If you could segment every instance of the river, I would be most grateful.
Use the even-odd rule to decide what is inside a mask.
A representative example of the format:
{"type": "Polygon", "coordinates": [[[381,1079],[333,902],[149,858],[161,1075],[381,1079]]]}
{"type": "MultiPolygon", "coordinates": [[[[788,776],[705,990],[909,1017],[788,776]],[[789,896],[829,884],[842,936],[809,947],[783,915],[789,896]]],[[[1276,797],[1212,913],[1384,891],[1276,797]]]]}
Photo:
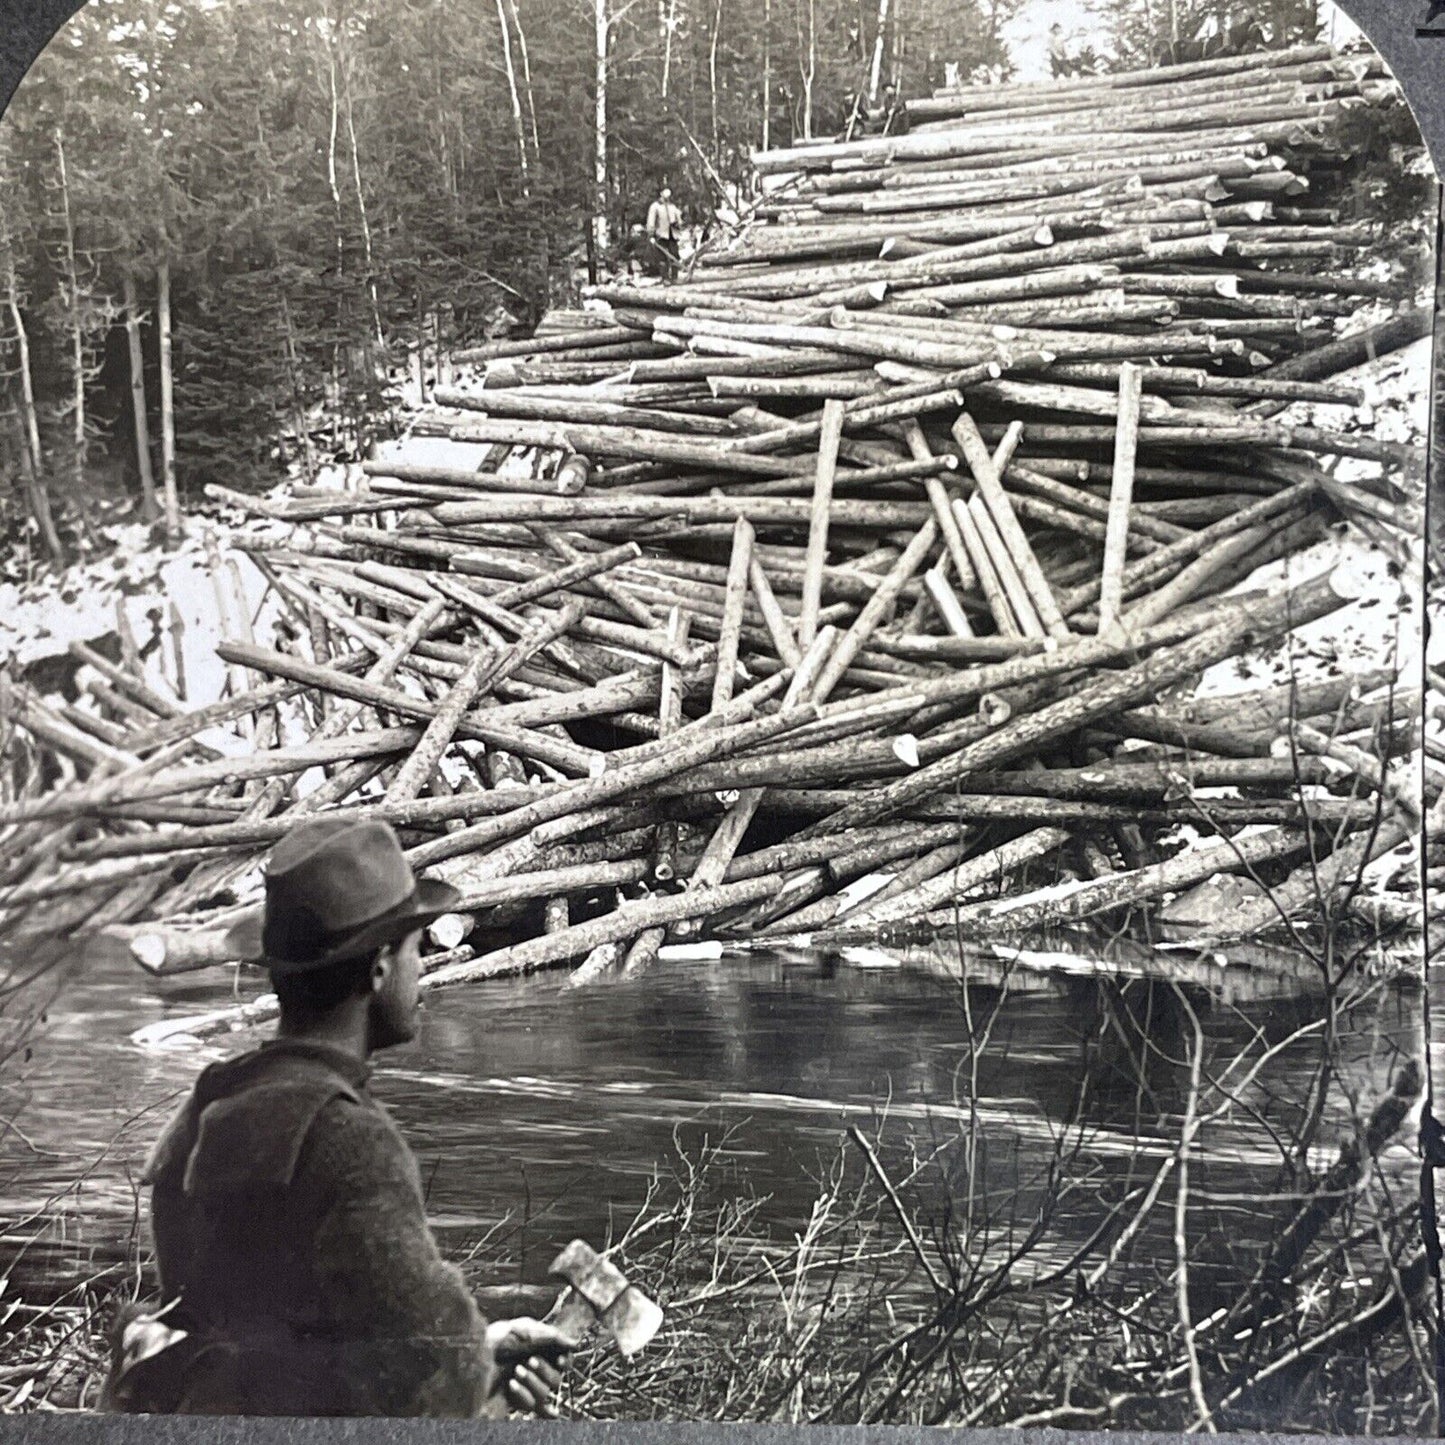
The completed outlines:
{"type": "MultiPolygon", "coordinates": [[[[1028,1212],[1032,1179],[1065,1135],[1079,1144],[1100,1189],[1172,1148],[1186,1101],[1191,1024],[1172,986],[1140,977],[1124,985],[1095,977],[1095,957],[1149,963],[1152,952],[1121,943],[1082,949],[1073,941],[1073,975],[1058,973],[1063,954],[1028,955],[1012,970],[995,955],[969,958],[967,993],[948,949],[893,958],[779,952],[660,962],[642,977],[567,991],[557,973],[449,989],[428,995],[419,1039],[378,1058],[374,1090],[394,1112],[419,1155],[430,1211],[449,1248],[459,1251],[500,1226],[523,1279],[540,1280],[553,1250],[575,1234],[600,1243],[634,1216],[656,1171],[665,1174],[705,1140],[719,1145],[734,1187],[762,1198],[750,1228],[784,1240],[806,1224],[824,1171],[854,1123],[892,1159],[919,1137],[955,1130],[972,1113],[989,1142],[986,1186],[1028,1212]],[[971,1055],[969,1020],[985,1045],[971,1055]]],[[[32,1268],[60,1283],[131,1247],[143,1212],[136,1183],[148,1146],[202,1065],[246,1047],[249,1035],[159,1052],[135,1048],[128,1035],[142,1024],[217,1007],[234,986],[214,972],[154,981],[123,960],[100,958],[79,969],[36,1031],[27,1057],[13,1057],[0,1074],[0,1104],[12,1124],[0,1145],[4,1235],[32,1268]]],[[[1205,1079],[1271,1048],[1277,1050],[1202,1137],[1194,1186],[1221,1219],[1270,1186],[1279,1162],[1278,1138],[1297,1122],[1320,1051],[1319,1000],[1300,961],[1241,949],[1227,961],[1186,951],[1174,956],[1200,976],[1186,991],[1205,1037],[1205,1079]]],[[[1349,1129],[1345,1097],[1377,1098],[1402,1058],[1420,1056],[1421,995],[1413,986],[1377,984],[1339,1017],[1338,1080],[1321,1145],[1324,1158],[1349,1129]]],[[[1087,1202],[1071,1205],[1059,1247],[1084,1237],[1092,1222],[1087,1202]]],[[[1406,1131],[1386,1152],[1387,1166],[1404,1181],[1412,1167],[1406,1131]]]]}

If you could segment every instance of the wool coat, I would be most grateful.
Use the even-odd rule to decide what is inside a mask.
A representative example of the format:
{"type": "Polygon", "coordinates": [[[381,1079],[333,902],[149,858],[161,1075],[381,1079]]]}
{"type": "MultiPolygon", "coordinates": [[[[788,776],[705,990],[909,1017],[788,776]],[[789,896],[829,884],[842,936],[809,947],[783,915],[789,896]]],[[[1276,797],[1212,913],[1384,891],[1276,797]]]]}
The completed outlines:
{"type": "Polygon", "coordinates": [[[156,1146],[144,1174],[152,1189],[152,1223],[165,1324],[186,1332],[186,1341],[135,1368],[116,1408],[181,1414],[354,1415],[473,1417],[501,1413],[483,1318],[458,1269],[442,1259],[427,1222],[416,1160],[386,1111],[368,1092],[369,1067],[337,1047],[281,1038],[241,1057],[208,1067],[156,1146]]]}

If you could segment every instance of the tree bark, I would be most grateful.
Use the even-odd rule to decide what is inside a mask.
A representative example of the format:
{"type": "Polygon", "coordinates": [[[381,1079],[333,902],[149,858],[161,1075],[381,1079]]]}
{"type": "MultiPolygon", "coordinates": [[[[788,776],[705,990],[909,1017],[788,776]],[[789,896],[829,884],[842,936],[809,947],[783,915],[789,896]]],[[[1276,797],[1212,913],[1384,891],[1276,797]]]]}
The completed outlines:
{"type": "Polygon", "coordinates": [[[766,151],[770,146],[771,72],[771,47],[770,38],[772,9],[770,0],[764,0],[763,37],[763,70],[761,148],[766,151]]]}
{"type": "Polygon", "coordinates": [[[610,26],[607,0],[594,0],[595,48],[594,167],[594,191],[591,236],[598,267],[602,265],[609,242],[608,207],[607,96],[608,72],[608,49],[610,26]]]}
{"type": "Polygon", "coordinates": [[[661,100],[666,101],[669,94],[672,60],[673,39],[677,28],[677,0],[666,0],[666,12],[662,22],[663,36],[663,64],[661,80],[661,100]]]}
{"type": "Polygon", "coordinates": [[[140,333],[139,305],[134,277],[128,271],[123,278],[123,297],[128,346],[132,408],[138,469],[142,498],[142,514],[145,521],[152,522],[160,515],[152,463],[144,381],[143,357],[140,333]]]}
{"type": "Polygon", "coordinates": [[[456,169],[448,141],[448,125],[451,117],[443,86],[440,61],[445,39],[445,28],[442,17],[445,0],[434,0],[431,12],[431,55],[433,75],[433,89],[436,108],[433,123],[436,136],[442,193],[455,202],[458,194],[456,169]]]}
{"type": "MultiPolygon", "coordinates": [[[[329,34],[325,39],[327,75],[330,107],[327,153],[327,182],[332,201],[335,239],[335,265],[338,279],[345,274],[345,252],[341,196],[337,172],[337,150],[340,115],[340,101],[334,42],[329,34]]],[[[339,340],[332,345],[332,378],[335,395],[332,416],[332,450],[339,449],[342,405],[341,364],[341,344],[339,340]]],[[[337,337],[347,335],[345,308],[340,287],[337,287],[337,337]]]]}
{"type": "Polygon", "coordinates": [[[55,527],[47,489],[42,474],[34,466],[30,439],[28,434],[30,421],[33,417],[33,397],[26,409],[28,414],[25,423],[16,422],[21,432],[20,461],[23,482],[28,505],[42,543],[46,551],[55,562],[63,563],[65,558],[64,550],[55,527]]]}
{"type": "Polygon", "coordinates": [[[284,331],[288,376],[292,398],[293,423],[301,449],[306,480],[310,484],[316,473],[315,461],[303,393],[300,380],[300,369],[289,302],[283,292],[281,299],[281,307],[284,331]]]}
{"type": "Polygon", "coordinates": [[[720,134],[718,108],[718,84],[717,67],[719,39],[723,13],[723,0],[716,0],[711,28],[709,54],[709,93],[713,159],[715,164],[721,160],[720,134]]]}
{"type": "Polygon", "coordinates": [[[806,0],[808,20],[806,46],[802,43],[801,25],[799,27],[800,49],[800,69],[803,91],[802,138],[806,141],[813,139],[813,90],[816,71],[817,54],[816,43],[816,0],[806,0]]]}
{"type": "Polygon", "coordinates": [[[180,513],[177,488],[174,414],[169,260],[162,258],[157,269],[157,319],[160,355],[160,407],[163,492],[166,536],[172,542],[178,540],[180,532],[180,513]]]}
{"type": "Polygon", "coordinates": [[[877,23],[877,30],[869,78],[869,98],[870,104],[876,101],[880,84],[889,10],[889,0],[879,0],[877,23]]]}
{"type": "Polygon", "coordinates": [[[350,70],[344,54],[341,59],[342,97],[352,163],[352,177],[358,205],[358,217],[361,225],[365,266],[365,281],[370,307],[373,332],[377,347],[384,350],[385,340],[380,315],[378,294],[374,270],[372,236],[362,183],[350,83],[350,70]]]}
{"type": "Polygon", "coordinates": [[[522,72],[529,119],[534,159],[540,155],[540,140],[527,41],[517,0],[507,0],[512,20],[516,28],[519,52],[522,64],[522,72]]]}
{"type": "Polygon", "coordinates": [[[63,134],[58,127],[54,135],[64,240],[64,282],[62,290],[66,308],[71,353],[72,393],[72,448],[71,469],[77,504],[83,503],[86,450],[85,339],[81,310],[80,281],[63,134]]]}
{"type": "Polygon", "coordinates": [[[503,0],[495,0],[502,41],[503,60],[508,83],[514,130],[521,174],[523,196],[530,196],[528,157],[525,126],[515,66],[513,60],[510,30],[503,0]]]}
{"type": "Polygon", "coordinates": [[[339,123],[339,91],[336,72],[336,59],[333,43],[327,39],[327,69],[329,86],[330,112],[327,158],[327,173],[328,185],[333,204],[338,274],[342,269],[344,255],[340,188],[337,176],[337,146],[339,123]]]}

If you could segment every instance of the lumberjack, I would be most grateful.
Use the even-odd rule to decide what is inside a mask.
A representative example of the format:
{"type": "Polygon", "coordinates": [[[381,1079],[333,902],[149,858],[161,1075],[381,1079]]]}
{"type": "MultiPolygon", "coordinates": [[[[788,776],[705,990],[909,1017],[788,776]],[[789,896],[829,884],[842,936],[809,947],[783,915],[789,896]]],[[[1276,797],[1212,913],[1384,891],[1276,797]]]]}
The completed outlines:
{"type": "MultiPolygon", "coordinates": [[[[443,1261],[426,1221],[417,1163],[389,1115],[368,1093],[369,1054],[416,1036],[420,930],[452,906],[458,895],[448,884],[416,879],[389,824],[317,818],[300,824],[277,845],[268,864],[260,943],[281,1006],[278,1036],[247,1055],[208,1067],[156,1146],[146,1168],[160,1284],[160,1306],[132,1307],[118,1323],[112,1369],[102,1404],[116,1411],[193,1414],[495,1416],[512,1407],[547,1415],[574,1339],[535,1318],[487,1323],[455,1267],[443,1261]]],[[[238,957],[257,955],[238,937],[238,957]]]]}

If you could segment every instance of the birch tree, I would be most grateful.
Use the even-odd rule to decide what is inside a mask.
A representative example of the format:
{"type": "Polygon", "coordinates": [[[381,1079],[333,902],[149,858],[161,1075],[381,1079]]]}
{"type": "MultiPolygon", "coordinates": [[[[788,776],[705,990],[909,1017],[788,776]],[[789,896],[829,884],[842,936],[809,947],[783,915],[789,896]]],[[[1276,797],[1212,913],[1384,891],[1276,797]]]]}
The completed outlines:
{"type": "Polygon", "coordinates": [[[522,63],[522,73],[529,120],[534,160],[538,157],[540,150],[540,139],[527,40],[517,0],[507,0],[508,9],[517,35],[519,53],[522,63]]]}
{"type": "MultiPolygon", "coordinates": [[[[151,213],[144,226],[145,242],[153,254],[156,292],[156,321],[159,351],[159,406],[162,500],[165,537],[172,546],[180,539],[181,521],[177,473],[171,302],[171,265],[175,234],[181,229],[175,186],[163,164],[159,164],[147,175],[151,213]]],[[[174,99],[166,90],[168,67],[176,37],[168,0],[145,0],[142,34],[148,46],[141,89],[143,134],[138,138],[153,155],[162,154],[176,116],[169,114],[174,99]]]]}
{"type": "Polygon", "coordinates": [[[888,26],[890,0],[879,0],[876,35],[869,75],[869,89],[868,93],[870,104],[876,102],[880,86],[883,59],[888,26]]]}
{"type": "Polygon", "coordinates": [[[149,522],[155,521],[159,514],[151,454],[141,335],[141,313],[135,276],[127,269],[123,275],[123,314],[126,331],[131,403],[138,475],[141,490],[143,519],[149,522]]]}
{"type": "Polygon", "coordinates": [[[77,237],[76,200],[63,123],[56,126],[53,137],[54,173],[50,183],[55,200],[58,229],[57,258],[60,282],[55,298],[56,328],[64,333],[70,379],[70,396],[65,410],[69,421],[70,472],[77,499],[83,498],[86,483],[85,471],[92,430],[87,407],[87,387],[99,370],[95,355],[97,338],[105,333],[114,317],[114,309],[95,289],[94,265],[82,253],[77,237]]]}
{"type": "Polygon", "coordinates": [[[352,91],[352,62],[347,37],[346,17],[343,11],[338,18],[336,38],[340,51],[340,72],[342,83],[342,100],[351,159],[351,172],[362,239],[366,289],[375,341],[379,349],[385,350],[385,340],[380,311],[371,228],[361,173],[360,150],[358,145],[352,91]]]}
{"type": "Polygon", "coordinates": [[[65,553],[55,525],[45,478],[45,460],[42,445],[28,334],[24,318],[25,297],[17,259],[18,228],[14,224],[7,196],[17,194],[11,185],[6,153],[0,148],[0,284],[15,355],[15,376],[19,391],[20,466],[28,510],[40,542],[53,561],[64,562],[65,553]]]}
{"type": "Polygon", "coordinates": [[[764,151],[770,148],[771,81],[771,29],[772,13],[771,0],[764,0],[763,42],[763,69],[761,147],[764,151]]]}
{"type": "Polygon", "coordinates": [[[509,91],[515,136],[521,175],[523,196],[529,195],[529,166],[525,125],[512,51],[509,23],[503,0],[496,0],[496,7],[502,42],[502,50],[509,91]]]}
{"type": "Polygon", "coordinates": [[[592,222],[592,243],[599,265],[609,246],[608,202],[608,117],[607,98],[608,76],[608,54],[611,26],[608,10],[608,0],[594,0],[595,67],[594,78],[594,204],[592,222]]]}
{"type": "Polygon", "coordinates": [[[723,14],[723,0],[716,0],[710,32],[709,55],[709,93],[713,159],[715,163],[721,159],[718,101],[718,52],[723,14]]]}
{"type": "Polygon", "coordinates": [[[174,373],[172,359],[171,276],[169,257],[164,257],[158,263],[156,276],[157,318],[160,359],[160,407],[162,474],[165,528],[167,537],[173,542],[179,539],[181,527],[176,467],[176,439],[174,405],[174,373]]]}
{"type": "Polygon", "coordinates": [[[803,95],[801,126],[803,140],[813,139],[814,87],[817,70],[817,29],[816,0],[796,0],[795,16],[799,41],[799,66],[803,95]],[[802,21],[806,14],[806,29],[802,21]]]}

